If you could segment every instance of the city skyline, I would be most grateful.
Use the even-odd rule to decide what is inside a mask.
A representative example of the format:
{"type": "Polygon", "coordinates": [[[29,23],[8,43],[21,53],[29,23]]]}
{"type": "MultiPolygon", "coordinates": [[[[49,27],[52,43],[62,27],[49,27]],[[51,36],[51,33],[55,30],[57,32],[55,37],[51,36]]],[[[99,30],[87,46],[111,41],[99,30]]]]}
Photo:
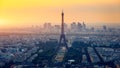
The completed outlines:
{"type": "Polygon", "coordinates": [[[6,29],[19,27],[18,28],[28,27],[33,25],[37,25],[39,26],[45,23],[46,22],[50,22],[55,25],[56,24],[60,24],[61,19],[59,14],[60,14],[62,9],[63,9],[66,15],[65,18],[65,23],[69,24],[73,22],[83,22],[83,21],[89,26],[101,26],[105,25],[119,27],[120,25],[120,6],[120,1],[118,0],[105,0],[107,1],[102,0],[96,1],[97,0],[86,1],[88,0],[84,0],[78,1],[80,0],[73,1],[75,0],[70,0],[69,3],[65,0],[56,0],[58,1],[50,0],[33,0],[29,1],[25,0],[17,0],[19,1],[13,0],[1,0],[0,3],[0,29],[6,29]]]}
{"type": "MultiPolygon", "coordinates": [[[[103,3],[117,3],[117,0],[114,2],[111,0],[109,2],[105,1],[99,1],[91,0],[90,2],[86,0],[85,1],[81,0],[82,1],[75,0],[77,1],[70,0],[69,4],[67,1],[59,0],[56,1],[52,0],[46,0],[42,1],[36,0],[35,1],[29,0],[31,1],[25,0],[18,1],[12,0],[6,0],[8,6],[5,7],[5,2],[3,7],[2,8],[0,19],[0,67],[3,68],[120,68],[120,27],[116,27],[113,25],[120,26],[120,24],[115,22],[119,22],[119,10],[117,6],[112,6],[102,7],[105,6],[103,3]],[[77,4],[79,6],[78,4],[90,5],[90,3],[92,4],[97,3],[92,7],[85,7],[81,9],[77,9],[75,5],[73,4],[77,4]],[[57,7],[55,8],[60,8],[63,6],[65,10],[59,10],[53,8],[57,7]],[[39,7],[41,6],[40,10],[32,9],[38,7],[39,7]],[[103,22],[101,21],[108,22],[110,23],[101,23],[103,22]],[[70,6],[75,9],[67,9],[71,7],[70,6]],[[80,14],[84,13],[84,11],[86,16],[80,14]],[[39,23],[44,21],[48,21],[47,22],[41,23],[39,23]],[[47,12],[46,12],[49,8],[51,10],[47,12]],[[114,21],[114,24],[109,22],[114,21]],[[98,22],[99,20],[99,23],[95,23],[93,22],[98,22]],[[98,5],[99,3],[99,7],[98,9],[98,5]],[[80,12],[78,11],[76,10],[80,10],[80,12]],[[113,15],[111,14],[109,13],[113,13],[113,15]],[[77,17],[82,16],[79,18],[77,17]],[[58,3],[53,3],[56,2],[58,3]],[[9,11],[8,9],[9,6],[9,11]],[[41,8],[44,7],[43,9],[41,8]],[[61,11],[60,13],[58,12],[61,11]],[[94,23],[89,23],[92,22],[94,23]]],[[[0,1],[3,2],[2,3],[1,7],[5,1],[0,1]]]]}

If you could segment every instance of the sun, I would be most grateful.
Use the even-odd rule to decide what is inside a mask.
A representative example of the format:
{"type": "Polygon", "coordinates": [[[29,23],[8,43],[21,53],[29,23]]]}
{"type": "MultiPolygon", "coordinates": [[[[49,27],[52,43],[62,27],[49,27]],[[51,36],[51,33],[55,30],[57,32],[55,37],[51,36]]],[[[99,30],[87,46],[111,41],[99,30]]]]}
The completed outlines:
{"type": "Polygon", "coordinates": [[[3,19],[0,19],[0,26],[3,26],[7,24],[7,21],[3,19]]]}

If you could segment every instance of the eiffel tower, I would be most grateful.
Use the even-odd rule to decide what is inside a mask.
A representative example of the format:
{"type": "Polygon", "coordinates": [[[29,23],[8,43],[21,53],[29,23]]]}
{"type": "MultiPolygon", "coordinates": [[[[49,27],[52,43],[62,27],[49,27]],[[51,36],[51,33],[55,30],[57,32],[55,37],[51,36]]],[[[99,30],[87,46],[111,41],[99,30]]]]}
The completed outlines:
{"type": "Polygon", "coordinates": [[[63,10],[61,15],[62,17],[61,29],[61,33],[59,43],[57,48],[64,47],[66,47],[67,51],[68,49],[66,38],[64,32],[64,14],[63,10]]]}

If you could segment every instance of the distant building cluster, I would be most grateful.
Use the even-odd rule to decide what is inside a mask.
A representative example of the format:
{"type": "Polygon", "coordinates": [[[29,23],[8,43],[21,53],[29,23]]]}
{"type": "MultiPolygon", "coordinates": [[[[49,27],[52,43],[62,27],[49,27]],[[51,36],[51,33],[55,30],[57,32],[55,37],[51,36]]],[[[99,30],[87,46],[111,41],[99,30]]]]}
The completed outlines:
{"type": "MultiPolygon", "coordinates": [[[[119,32],[120,30],[119,28],[112,28],[108,27],[105,25],[104,25],[98,29],[94,28],[96,27],[90,27],[92,28],[87,27],[87,24],[86,26],[85,22],[80,23],[82,22],[72,22],[70,25],[65,23],[64,22],[65,33],[69,34],[70,33],[75,33],[88,32],[119,32]]],[[[37,28],[37,31],[36,28],[35,27],[30,30],[35,29],[36,31],[36,32],[45,33],[60,33],[61,29],[61,25],[52,25],[52,24],[48,22],[49,23],[44,23],[43,28],[37,28]]]]}
{"type": "MultiPolygon", "coordinates": [[[[110,27],[106,25],[101,26],[97,27],[90,27],[84,22],[73,22],[70,24],[64,23],[65,33],[66,34],[74,34],[79,33],[77,34],[82,33],[92,33],[90,32],[99,33],[110,33],[108,32],[115,33],[119,33],[120,32],[120,28],[114,27],[110,27]]],[[[53,33],[60,34],[61,30],[61,24],[56,24],[54,25],[50,22],[46,22],[41,26],[37,25],[33,25],[29,27],[22,28],[10,29],[11,34],[12,32],[15,33],[15,32],[20,33],[35,33],[42,34],[49,33],[47,34],[51,33],[49,34],[53,33]]],[[[7,32],[6,30],[5,32],[7,32]]],[[[8,31],[9,33],[9,30],[8,31]]]]}
{"type": "MultiPolygon", "coordinates": [[[[71,24],[69,28],[68,24],[64,23],[65,32],[68,32],[66,33],[71,32],[75,32],[86,31],[87,30],[86,25],[83,21],[83,23],[77,22],[79,23],[74,22],[72,23],[71,24]]],[[[53,27],[51,23],[44,23],[43,28],[43,32],[49,32],[47,33],[51,32],[56,33],[60,32],[61,26],[62,25],[53,25],[53,27]]]]}
{"type": "Polygon", "coordinates": [[[71,30],[72,32],[76,32],[79,31],[77,32],[82,31],[86,31],[86,25],[83,21],[82,25],[79,21],[78,23],[74,22],[72,23],[71,24],[71,30]]]}

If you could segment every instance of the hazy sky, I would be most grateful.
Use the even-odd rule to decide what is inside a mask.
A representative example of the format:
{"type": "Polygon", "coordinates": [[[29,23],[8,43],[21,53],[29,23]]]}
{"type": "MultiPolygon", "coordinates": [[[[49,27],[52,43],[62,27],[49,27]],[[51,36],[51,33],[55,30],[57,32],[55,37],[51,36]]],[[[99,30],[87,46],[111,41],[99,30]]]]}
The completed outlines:
{"type": "Polygon", "coordinates": [[[76,22],[81,21],[79,22],[86,21],[84,22],[88,25],[96,26],[103,25],[115,25],[119,26],[120,24],[120,0],[0,0],[0,28],[4,28],[19,27],[24,27],[34,25],[41,25],[45,23],[46,22],[51,22],[53,24],[60,24],[61,20],[61,15],[60,15],[63,8],[65,15],[65,21],[66,23],[70,23],[75,21],[76,22]]]}

